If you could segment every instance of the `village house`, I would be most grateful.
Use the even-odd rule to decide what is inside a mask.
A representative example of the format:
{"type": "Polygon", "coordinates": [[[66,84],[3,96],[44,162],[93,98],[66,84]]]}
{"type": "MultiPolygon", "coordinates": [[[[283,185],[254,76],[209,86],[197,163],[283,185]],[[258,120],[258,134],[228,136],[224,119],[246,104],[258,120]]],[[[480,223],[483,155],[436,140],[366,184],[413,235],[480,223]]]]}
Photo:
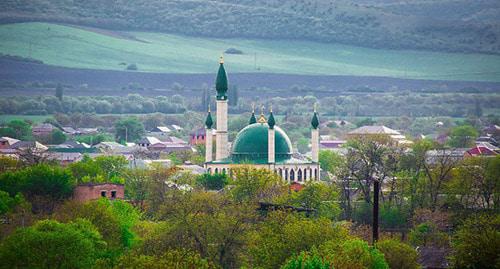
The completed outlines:
{"type": "Polygon", "coordinates": [[[53,124],[46,123],[42,123],[44,124],[39,124],[35,126],[32,128],[32,132],[33,136],[48,136],[52,134],[52,132],[57,128],[52,125],[53,124]]]}

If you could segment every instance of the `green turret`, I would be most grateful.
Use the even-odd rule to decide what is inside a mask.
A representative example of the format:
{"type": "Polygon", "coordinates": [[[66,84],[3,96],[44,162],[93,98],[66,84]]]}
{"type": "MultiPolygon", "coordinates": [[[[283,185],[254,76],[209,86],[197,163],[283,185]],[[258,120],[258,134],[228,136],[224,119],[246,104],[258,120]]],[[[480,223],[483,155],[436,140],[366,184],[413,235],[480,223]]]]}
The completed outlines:
{"type": "Polygon", "coordinates": [[[272,108],[270,110],[270,114],[267,122],[269,126],[270,129],[273,129],[276,123],[273,115],[272,108]]]}
{"type": "Polygon", "coordinates": [[[216,79],[216,82],[217,100],[227,100],[227,96],[228,84],[227,75],[223,65],[224,63],[223,57],[221,56],[220,60],[220,64],[216,79]]]}
{"type": "Polygon", "coordinates": [[[257,121],[255,115],[255,108],[253,103],[252,105],[252,114],[249,121],[249,125],[256,123],[257,123],[257,121]]]}
{"type": "Polygon", "coordinates": [[[205,125],[207,129],[211,129],[213,125],[213,121],[211,115],[210,108],[209,106],[208,112],[205,123],[205,125]]]}
{"type": "Polygon", "coordinates": [[[319,119],[318,114],[316,110],[316,106],[314,106],[314,114],[312,118],[311,123],[313,129],[318,129],[319,125],[319,119]]]}

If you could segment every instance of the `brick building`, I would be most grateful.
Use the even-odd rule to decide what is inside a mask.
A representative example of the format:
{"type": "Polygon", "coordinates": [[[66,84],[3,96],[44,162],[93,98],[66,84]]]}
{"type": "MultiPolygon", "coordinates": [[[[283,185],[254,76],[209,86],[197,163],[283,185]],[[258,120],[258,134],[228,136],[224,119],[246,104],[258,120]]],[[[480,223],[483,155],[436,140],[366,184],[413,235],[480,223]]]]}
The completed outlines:
{"type": "Polygon", "coordinates": [[[84,184],[76,186],[73,193],[73,199],[77,201],[83,202],[98,199],[102,197],[105,197],[112,200],[117,199],[124,199],[124,184],[104,183],[90,183],[88,184],[84,184]]]}

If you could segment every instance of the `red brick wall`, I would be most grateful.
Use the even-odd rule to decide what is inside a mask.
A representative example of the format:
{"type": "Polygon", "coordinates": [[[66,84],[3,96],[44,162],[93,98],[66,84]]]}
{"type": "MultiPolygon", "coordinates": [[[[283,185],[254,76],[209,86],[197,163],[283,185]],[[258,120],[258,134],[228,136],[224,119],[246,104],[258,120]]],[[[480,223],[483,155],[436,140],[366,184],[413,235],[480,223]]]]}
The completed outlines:
{"type": "Polygon", "coordinates": [[[119,184],[103,183],[105,184],[83,185],[79,185],[75,187],[73,195],[73,199],[77,201],[82,201],[80,202],[86,201],[93,200],[101,198],[101,192],[106,190],[106,197],[111,199],[111,192],[116,191],[116,199],[124,199],[124,186],[119,184]]]}

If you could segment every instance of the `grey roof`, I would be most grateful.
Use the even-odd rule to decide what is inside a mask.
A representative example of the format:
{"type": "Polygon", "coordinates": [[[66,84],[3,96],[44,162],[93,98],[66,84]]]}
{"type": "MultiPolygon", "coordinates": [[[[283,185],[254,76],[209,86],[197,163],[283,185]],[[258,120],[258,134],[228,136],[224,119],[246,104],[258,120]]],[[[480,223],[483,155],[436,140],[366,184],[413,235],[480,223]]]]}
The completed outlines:
{"type": "Polygon", "coordinates": [[[361,127],[356,129],[348,133],[351,134],[356,135],[375,134],[397,135],[401,135],[401,133],[385,126],[363,126],[361,127]]]}

